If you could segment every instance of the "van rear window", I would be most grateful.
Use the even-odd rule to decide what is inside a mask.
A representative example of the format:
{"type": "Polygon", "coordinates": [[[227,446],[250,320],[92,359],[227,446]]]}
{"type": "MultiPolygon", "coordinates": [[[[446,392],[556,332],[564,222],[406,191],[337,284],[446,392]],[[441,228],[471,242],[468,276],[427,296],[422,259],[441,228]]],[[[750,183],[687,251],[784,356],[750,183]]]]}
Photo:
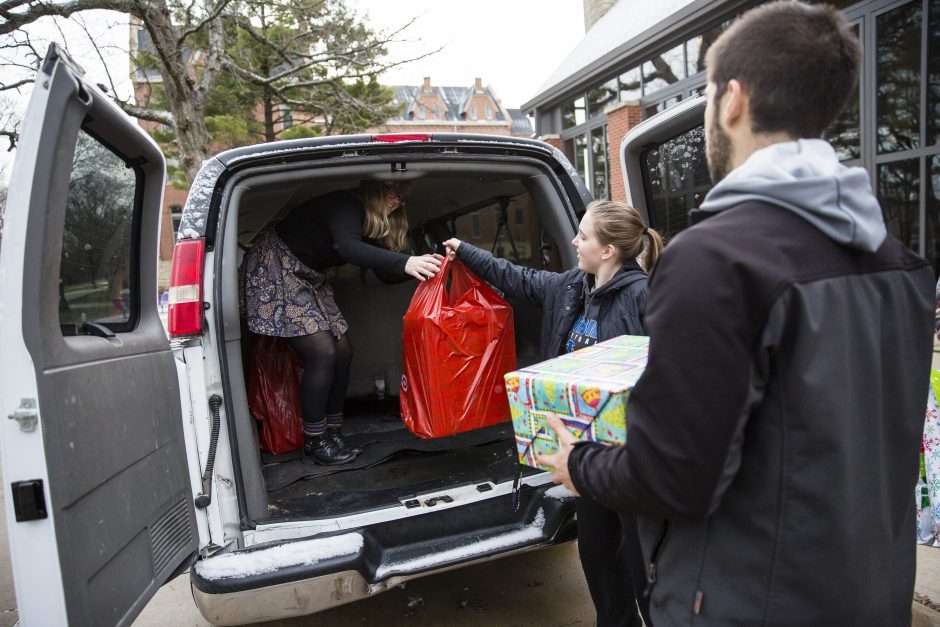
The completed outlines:
{"type": "Polygon", "coordinates": [[[699,126],[658,144],[652,144],[641,154],[641,159],[650,225],[668,240],[673,236],[688,226],[688,212],[699,206],[712,186],[706,162],[704,126],[699,126]]]}
{"type": "Polygon", "coordinates": [[[137,172],[117,155],[84,131],[80,131],[73,161],[68,194],[59,283],[59,321],[64,335],[72,335],[85,321],[105,325],[115,331],[127,330],[135,321],[134,300],[131,293],[133,275],[131,269],[133,221],[137,194],[137,172]]]}

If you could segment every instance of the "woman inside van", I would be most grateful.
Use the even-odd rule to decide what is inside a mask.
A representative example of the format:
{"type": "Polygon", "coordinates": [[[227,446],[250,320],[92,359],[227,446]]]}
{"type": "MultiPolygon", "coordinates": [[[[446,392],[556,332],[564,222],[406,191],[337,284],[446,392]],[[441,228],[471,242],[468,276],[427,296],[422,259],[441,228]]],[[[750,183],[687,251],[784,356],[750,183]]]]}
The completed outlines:
{"type": "MultiPolygon", "coordinates": [[[[663,247],[661,236],[646,226],[638,212],[627,204],[609,201],[596,201],[588,205],[572,243],[577,250],[578,266],[566,272],[556,273],[519,266],[455,238],[444,241],[449,258],[459,257],[471,270],[506,293],[543,307],[541,352],[543,359],[549,359],[623,334],[646,335],[644,319],[647,293],[647,275],[658,259],[663,247]]],[[[580,560],[597,613],[597,627],[640,625],[637,604],[647,627],[651,625],[647,601],[642,594],[645,584],[645,570],[634,516],[615,512],[588,498],[578,497],[576,503],[580,560]]]]}
{"type": "Polygon", "coordinates": [[[400,251],[404,249],[408,223],[404,210],[406,188],[397,182],[364,181],[356,191],[342,190],[321,196],[295,208],[277,225],[261,233],[246,256],[243,267],[243,311],[249,330],[258,334],[285,338],[304,360],[300,392],[304,434],[303,460],[323,465],[345,464],[353,460],[359,451],[348,446],[342,436],[343,406],[348,384],[352,353],[347,331],[348,325],[336,304],[327,273],[332,268],[348,263],[371,269],[385,282],[400,282],[411,276],[422,282],[436,274],[443,259],[440,255],[411,256],[400,251]]]}

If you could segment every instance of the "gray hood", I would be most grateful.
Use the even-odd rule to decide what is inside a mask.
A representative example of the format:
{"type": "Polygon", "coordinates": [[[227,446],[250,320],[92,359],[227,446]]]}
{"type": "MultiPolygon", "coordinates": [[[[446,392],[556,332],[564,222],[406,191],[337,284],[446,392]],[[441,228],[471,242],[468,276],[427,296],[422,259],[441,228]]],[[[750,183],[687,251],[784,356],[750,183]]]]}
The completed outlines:
{"type": "Polygon", "coordinates": [[[867,171],[857,167],[848,168],[840,164],[834,150],[828,142],[818,139],[801,139],[772,145],[756,151],[709,192],[699,210],[706,213],[719,212],[746,201],[759,201],[771,203],[789,210],[803,218],[838,243],[874,253],[881,246],[887,234],[880,206],[873,193],[867,171]]]}

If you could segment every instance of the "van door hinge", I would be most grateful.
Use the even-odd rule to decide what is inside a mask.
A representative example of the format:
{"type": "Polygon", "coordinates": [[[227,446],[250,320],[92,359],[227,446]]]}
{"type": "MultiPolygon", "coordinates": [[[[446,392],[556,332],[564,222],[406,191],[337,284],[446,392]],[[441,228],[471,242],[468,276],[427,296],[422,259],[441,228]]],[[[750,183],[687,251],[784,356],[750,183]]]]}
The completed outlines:
{"type": "Polygon", "coordinates": [[[7,417],[20,423],[20,430],[24,432],[31,432],[35,431],[39,416],[36,399],[28,398],[23,398],[19,408],[7,417]]]}

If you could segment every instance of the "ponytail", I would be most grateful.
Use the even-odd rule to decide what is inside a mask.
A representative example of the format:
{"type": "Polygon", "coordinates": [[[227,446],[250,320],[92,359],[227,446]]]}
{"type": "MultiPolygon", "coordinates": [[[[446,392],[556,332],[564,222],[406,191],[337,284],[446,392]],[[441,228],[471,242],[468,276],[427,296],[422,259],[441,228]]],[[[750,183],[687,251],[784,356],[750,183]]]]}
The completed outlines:
{"type": "Polygon", "coordinates": [[[647,240],[643,256],[643,267],[649,275],[661,256],[664,244],[662,239],[658,232],[651,228],[647,228],[647,240]]]}
{"type": "Polygon", "coordinates": [[[641,264],[646,272],[650,273],[661,255],[664,245],[662,238],[655,230],[646,226],[638,211],[625,203],[613,201],[600,200],[590,203],[585,210],[591,213],[594,220],[594,228],[601,244],[615,246],[623,263],[632,259],[642,259],[641,264]]]}

